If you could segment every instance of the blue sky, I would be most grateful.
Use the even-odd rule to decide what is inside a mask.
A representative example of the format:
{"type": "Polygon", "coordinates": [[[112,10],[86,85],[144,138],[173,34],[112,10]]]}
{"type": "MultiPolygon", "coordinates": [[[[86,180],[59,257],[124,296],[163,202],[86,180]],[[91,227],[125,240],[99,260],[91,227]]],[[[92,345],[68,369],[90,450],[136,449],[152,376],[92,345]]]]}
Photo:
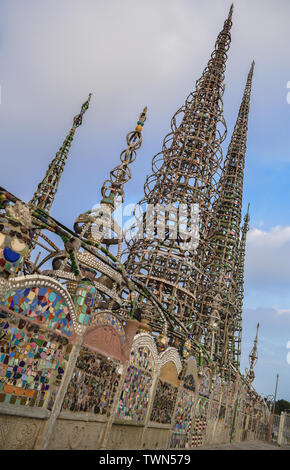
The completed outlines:
{"type": "MultiPolygon", "coordinates": [[[[161,150],[162,140],[170,129],[170,120],[175,111],[181,106],[205,67],[231,3],[227,0],[148,0],[142,4],[131,0],[81,0],[42,0],[2,0],[0,4],[0,56],[1,72],[0,141],[2,168],[0,183],[23,200],[28,201],[71,126],[73,116],[78,113],[89,92],[93,93],[91,104],[77,133],[51,214],[70,227],[77,216],[100,201],[100,186],[108,176],[110,169],[118,164],[120,151],[125,147],[125,134],[134,127],[143,106],[148,105],[148,118],[143,130],[143,145],[132,168],[133,178],[126,186],[126,203],[141,200],[146,175],[150,173],[152,157],[161,150]]],[[[290,339],[290,169],[290,106],[287,102],[287,83],[290,79],[289,26],[290,4],[288,0],[244,0],[234,5],[232,40],[226,72],[224,103],[224,115],[229,129],[224,151],[231,134],[251,61],[256,62],[250,115],[244,189],[244,209],[251,202],[251,228],[247,244],[242,370],[247,367],[249,350],[255,335],[256,322],[260,321],[259,359],[256,370],[255,388],[261,393],[273,394],[276,372],[280,374],[278,397],[290,400],[290,365],[286,362],[287,344],[290,339]]]]}

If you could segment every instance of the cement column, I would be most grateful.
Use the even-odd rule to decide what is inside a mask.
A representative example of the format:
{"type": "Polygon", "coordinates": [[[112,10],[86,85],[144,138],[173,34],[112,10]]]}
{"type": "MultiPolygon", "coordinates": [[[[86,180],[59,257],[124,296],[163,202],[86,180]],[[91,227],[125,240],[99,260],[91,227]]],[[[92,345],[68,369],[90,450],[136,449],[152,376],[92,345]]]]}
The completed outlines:
{"type": "Polygon", "coordinates": [[[74,344],[71,351],[70,355],[63,377],[62,381],[60,386],[49,418],[45,424],[41,432],[36,441],[34,449],[37,450],[44,450],[48,447],[56,421],[59,415],[64,398],[70,381],[73,374],[76,363],[81,347],[83,338],[81,336],[77,336],[74,344]]]}
{"type": "Polygon", "coordinates": [[[277,443],[280,447],[282,444],[283,438],[283,434],[285,422],[285,418],[286,414],[285,412],[281,412],[279,426],[277,442],[277,443]]]}
{"type": "Polygon", "coordinates": [[[219,416],[221,407],[222,397],[222,388],[221,386],[221,390],[218,402],[218,407],[217,416],[213,429],[212,433],[211,442],[214,443],[214,439],[216,430],[219,420],[219,416]]]}

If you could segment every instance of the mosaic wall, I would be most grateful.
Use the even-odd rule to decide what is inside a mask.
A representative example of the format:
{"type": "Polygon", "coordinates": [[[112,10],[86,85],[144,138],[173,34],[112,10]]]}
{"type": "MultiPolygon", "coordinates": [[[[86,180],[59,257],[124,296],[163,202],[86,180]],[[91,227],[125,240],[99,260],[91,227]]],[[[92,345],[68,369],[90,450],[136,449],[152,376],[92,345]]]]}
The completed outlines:
{"type": "Polygon", "coordinates": [[[67,392],[62,405],[62,410],[67,410],[75,412],[89,412],[102,415],[106,414],[109,416],[114,394],[119,383],[120,376],[118,372],[119,363],[108,359],[91,351],[87,348],[82,348],[78,357],[74,372],[68,387],[67,392]]]}
{"type": "Polygon", "coordinates": [[[199,388],[199,395],[203,396],[208,397],[210,393],[210,381],[211,383],[210,375],[208,371],[204,371],[203,375],[199,388]]]}
{"type": "Polygon", "coordinates": [[[169,447],[171,449],[182,449],[187,448],[187,443],[188,439],[186,434],[181,434],[173,433],[170,438],[169,447]]]}
{"type": "Polygon", "coordinates": [[[195,417],[193,422],[192,431],[192,444],[191,442],[192,447],[198,447],[203,444],[207,423],[207,416],[209,401],[205,398],[199,397],[196,403],[195,410],[195,417]]]}
{"type": "Polygon", "coordinates": [[[185,378],[183,384],[183,388],[194,393],[196,389],[195,379],[194,378],[192,374],[188,374],[185,378]]]}
{"type": "Polygon", "coordinates": [[[2,305],[9,308],[17,313],[29,318],[45,327],[58,331],[67,336],[71,336],[73,329],[72,321],[69,312],[68,308],[63,298],[51,288],[45,287],[35,287],[33,288],[26,288],[9,291],[5,296],[2,305]]]}
{"type": "Polygon", "coordinates": [[[96,289],[93,284],[89,281],[84,281],[79,282],[74,298],[74,302],[76,306],[76,311],[78,322],[84,325],[89,325],[91,322],[93,309],[95,301],[96,293],[96,289]]]}
{"type": "Polygon", "coordinates": [[[186,377],[184,383],[184,387],[187,386],[187,389],[183,389],[180,395],[175,415],[173,421],[172,433],[170,440],[170,448],[183,448],[188,447],[189,435],[191,428],[193,407],[194,403],[194,394],[187,391],[190,387],[193,393],[195,389],[195,383],[191,379],[192,375],[186,377]]]}
{"type": "Polygon", "coordinates": [[[164,424],[170,424],[171,422],[177,396],[178,388],[170,384],[159,379],[158,381],[150,419],[151,421],[164,424]]]}
{"type": "Polygon", "coordinates": [[[153,362],[153,358],[148,348],[144,346],[139,348],[137,351],[133,350],[131,351],[130,360],[130,364],[128,368],[127,373],[122,389],[115,417],[116,420],[126,420],[140,423],[144,421],[146,415],[153,378],[152,376],[154,363],[153,362]]]}
{"type": "Polygon", "coordinates": [[[194,396],[183,389],[180,395],[175,415],[174,417],[172,430],[175,432],[184,433],[187,431],[191,415],[194,402],[194,396]]]}
{"type": "Polygon", "coordinates": [[[198,447],[202,445],[203,443],[204,438],[207,424],[206,417],[202,416],[204,417],[195,418],[193,427],[192,440],[192,447],[198,447]]]}
{"type": "Polygon", "coordinates": [[[195,410],[195,416],[206,416],[207,414],[209,401],[205,398],[199,397],[196,403],[195,410]]]}
{"type": "Polygon", "coordinates": [[[61,381],[72,346],[68,343],[68,339],[55,334],[43,331],[37,326],[32,324],[27,321],[10,316],[4,319],[0,319],[0,345],[1,349],[0,356],[0,402],[13,404],[52,408],[57,391],[61,381]]]}

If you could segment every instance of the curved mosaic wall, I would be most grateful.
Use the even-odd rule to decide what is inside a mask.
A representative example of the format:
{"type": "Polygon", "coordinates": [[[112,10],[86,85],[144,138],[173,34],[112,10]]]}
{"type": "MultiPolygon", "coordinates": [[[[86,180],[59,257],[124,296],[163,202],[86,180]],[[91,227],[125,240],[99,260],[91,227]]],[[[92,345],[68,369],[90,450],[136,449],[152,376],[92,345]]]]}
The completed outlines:
{"type": "Polygon", "coordinates": [[[192,414],[194,402],[194,396],[190,393],[184,389],[183,389],[179,398],[175,415],[173,421],[172,433],[170,440],[170,448],[185,448],[188,441],[191,426],[192,418],[192,414]]]}
{"type": "Polygon", "coordinates": [[[66,395],[63,402],[62,410],[68,410],[74,412],[87,412],[110,416],[110,409],[113,402],[113,398],[119,383],[120,376],[118,369],[120,364],[116,361],[111,360],[99,354],[92,352],[87,348],[82,348],[79,355],[71,380],[68,386],[66,395]]]}
{"type": "Polygon", "coordinates": [[[174,409],[177,396],[178,388],[160,379],[159,378],[156,390],[151,414],[150,419],[151,421],[163,424],[170,424],[172,419],[174,409]]]}
{"type": "Polygon", "coordinates": [[[207,423],[207,415],[209,402],[207,398],[199,397],[196,403],[195,410],[195,417],[193,422],[192,439],[192,447],[197,447],[202,445],[204,439],[207,423]]]}
{"type": "Polygon", "coordinates": [[[27,321],[9,315],[4,319],[0,319],[0,402],[15,404],[52,408],[56,394],[61,381],[72,346],[68,342],[67,338],[45,331],[27,321]]]}
{"type": "Polygon", "coordinates": [[[73,326],[68,307],[65,301],[60,294],[48,287],[34,287],[32,288],[26,288],[11,290],[5,295],[4,300],[1,304],[6,307],[25,317],[29,318],[47,328],[58,331],[67,336],[72,336],[73,326]]]}
{"type": "Polygon", "coordinates": [[[145,345],[136,349],[132,349],[130,357],[130,363],[127,370],[127,374],[123,386],[115,417],[116,420],[123,420],[141,423],[145,420],[149,400],[150,390],[152,385],[154,365],[153,357],[150,351],[145,345]]]}

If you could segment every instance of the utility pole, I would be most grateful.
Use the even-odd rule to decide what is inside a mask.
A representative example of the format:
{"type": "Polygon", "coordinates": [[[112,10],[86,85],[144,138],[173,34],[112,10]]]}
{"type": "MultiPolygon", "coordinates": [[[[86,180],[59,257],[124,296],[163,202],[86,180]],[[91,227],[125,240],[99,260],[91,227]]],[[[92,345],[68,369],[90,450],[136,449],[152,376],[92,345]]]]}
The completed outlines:
{"type": "Polygon", "coordinates": [[[269,441],[271,440],[271,436],[273,427],[274,416],[276,400],[278,385],[279,378],[279,374],[277,374],[276,378],[276,382],[274,398],[272,406],[270,418],[269,423],[268,440],[269,441]]]}

